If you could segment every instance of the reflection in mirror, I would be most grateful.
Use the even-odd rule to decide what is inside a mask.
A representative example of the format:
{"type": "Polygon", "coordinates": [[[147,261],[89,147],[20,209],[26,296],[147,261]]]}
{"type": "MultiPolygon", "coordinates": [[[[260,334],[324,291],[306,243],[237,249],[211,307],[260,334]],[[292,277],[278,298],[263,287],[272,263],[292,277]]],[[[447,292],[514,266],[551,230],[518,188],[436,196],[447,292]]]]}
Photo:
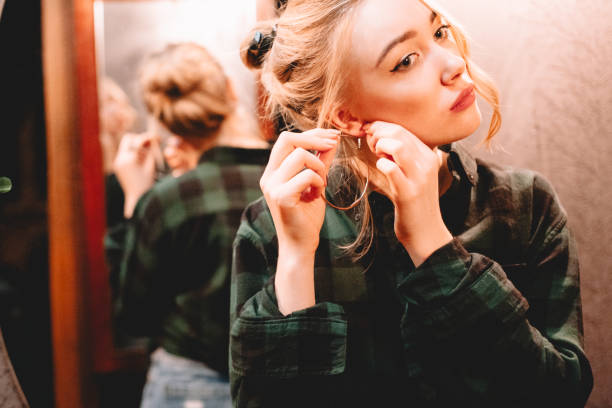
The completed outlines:
{"type": "MultiPolygon", "coordinates": [[[[233,85],[239,109],[247,114],[244,123],[258,133],[256,114],[256,91],[254,77],[243,65],[239,56],[239,45],[255,19],[255,2],[247,0],[226,2],[190,0],[114,1],[99,1],[94,1],[94,8],[100,118],[100,143],[102,147],[106,189],[106,212],[107,224],[110,228],[124,219],[124,203],[123,192],[113,173],[113,162],[121,140],[128,133],[154,132],[164,141],[164,129],[149,116],[143,102],[139,85],[139,76],[143,62],[149,56],[164,49],[169,44],[191,42],[204,46],[220,63],[233,85]]],[[[128,336],[115,327],[112,331],[115,349],[124,351],[129,350],[143,353],[147,351],[147,340],[128,336]]],[[[159,173],[168,173],[167,163],[158,166],[159,173]]],[[[117,288],[118,282],[111,281],[111,294],[117,288]]],[[[110,310],[97,312],[110,314],[110,310]]]]}

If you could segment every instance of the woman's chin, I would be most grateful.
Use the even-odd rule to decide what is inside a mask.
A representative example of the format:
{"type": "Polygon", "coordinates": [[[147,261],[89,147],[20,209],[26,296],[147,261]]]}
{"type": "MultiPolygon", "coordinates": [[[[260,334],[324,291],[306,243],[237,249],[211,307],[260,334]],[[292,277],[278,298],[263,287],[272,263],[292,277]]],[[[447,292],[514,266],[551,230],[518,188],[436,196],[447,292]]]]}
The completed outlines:
{"type": "Polygon", "coordinates": [[[474,105],[467,111],[463,112],[464,114],[459,120],[459,122],[454,126],[455,130],[453,140],[449,140],[448,143],[465,139],[475,133],[481,124],[482,120],[482,115],[478,106],[475,102],[474,105]]]}

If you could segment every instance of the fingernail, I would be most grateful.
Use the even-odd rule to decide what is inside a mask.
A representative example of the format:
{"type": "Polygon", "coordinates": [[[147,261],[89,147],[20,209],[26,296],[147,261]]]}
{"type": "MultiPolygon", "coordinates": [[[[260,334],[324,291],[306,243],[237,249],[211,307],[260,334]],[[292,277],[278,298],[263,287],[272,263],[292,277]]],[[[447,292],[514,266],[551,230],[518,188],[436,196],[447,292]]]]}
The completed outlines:
{"type": "Polygon", "coordinates": [[[325,137],[332,137],[335,139],[339,136],[341,135],[341,131],[340,131],[336,129],[327,129],[329,130],[325,133],[324,134],[325,137]]]}

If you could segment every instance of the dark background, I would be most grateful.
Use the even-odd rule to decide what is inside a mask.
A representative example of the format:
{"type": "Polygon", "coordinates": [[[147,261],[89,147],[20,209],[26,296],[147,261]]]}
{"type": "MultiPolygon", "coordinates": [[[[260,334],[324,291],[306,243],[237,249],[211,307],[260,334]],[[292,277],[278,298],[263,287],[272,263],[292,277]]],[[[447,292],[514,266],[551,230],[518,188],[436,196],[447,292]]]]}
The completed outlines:
{"type": "Polygon", "coordinates": [[[0,325],[12,363],[23,390],[32,407],[53,407],[52,356],[49,311],[47,202],[46,153],[41,50],[41,8],[39,2],[31,0],[9,0],[5,3],[0,22],[0,92],[2,99],[0,106],[0,176],[10,177],[14,185],[10,193],[0,195],[0,325]]]}

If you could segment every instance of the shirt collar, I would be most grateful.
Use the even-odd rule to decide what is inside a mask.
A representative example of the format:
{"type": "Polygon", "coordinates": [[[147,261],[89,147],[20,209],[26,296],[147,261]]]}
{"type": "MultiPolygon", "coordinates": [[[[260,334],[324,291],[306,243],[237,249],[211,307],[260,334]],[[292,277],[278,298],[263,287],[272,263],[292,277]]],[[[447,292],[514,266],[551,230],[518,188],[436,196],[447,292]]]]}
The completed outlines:
{"type": "Polygon", "coordinates": [[[198,161],[199,164],[206,162],[213,162],[221,164],[232,164],[236,163],[266,165],[270,153],[270,149],[264,148],[245,148],[226,146],[216,146],[204,152],[198,161]]]}
{"type": "Polygon", "coordinates": [[[466,147],[459,143],[453,143],[439,147],[440,149],[448,153],[449,153],[449,169],[454,178],[458,181],[466,180],[473,186],[477,185],[478,179],[477,163],[476,160],[471,154],[466,147]]]}

